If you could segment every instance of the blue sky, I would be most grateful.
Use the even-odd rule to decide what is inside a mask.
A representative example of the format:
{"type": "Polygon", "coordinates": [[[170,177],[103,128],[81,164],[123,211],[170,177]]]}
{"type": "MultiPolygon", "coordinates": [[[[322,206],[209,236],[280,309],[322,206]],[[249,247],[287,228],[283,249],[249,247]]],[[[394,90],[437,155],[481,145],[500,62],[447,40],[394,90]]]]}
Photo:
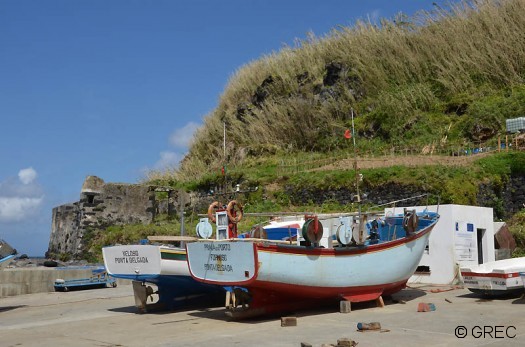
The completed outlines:
{"type": "Polygon", "coordinates": [[[0,236],[21,252],[31,255],[43,255],[49,243],[52,207],[78,200],[82,183],[87,175],[96,175],[108,182],[136,183],[144,176],[144,171],[176,165],[185,152],[194,129],[200,125],[204,116],[213,110],[231,75],[243,65],[306,36],[309,31],[321,37],[335,27],[352,25],[356,19],[390,18],[398,12],[412,14],[419,9],[431,9],[433,1],[417,0],[394,1],[384,0],[355,1],[345,0],[222,0],[139,1],[127,0],[49,0],[45,1],[0,0],[0,236]]]}

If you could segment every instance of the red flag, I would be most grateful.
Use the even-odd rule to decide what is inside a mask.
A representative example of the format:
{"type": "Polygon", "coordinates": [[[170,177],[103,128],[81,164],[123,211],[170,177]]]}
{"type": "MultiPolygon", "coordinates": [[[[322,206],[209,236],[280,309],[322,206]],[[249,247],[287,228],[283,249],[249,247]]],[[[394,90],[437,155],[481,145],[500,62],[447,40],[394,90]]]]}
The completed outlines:
{"type": "Polygon", "coordinates": [[[348,129],[346,129],[344,135],[344,136],[346,139],[350,139],[352,135],[351,134],[350,130],[348,129]]]}
{"type": "Polygon", "coordinates": [[[225,167],[224,165],[221,169],[221,172],[224,177],[225,174],[225,167]]]}

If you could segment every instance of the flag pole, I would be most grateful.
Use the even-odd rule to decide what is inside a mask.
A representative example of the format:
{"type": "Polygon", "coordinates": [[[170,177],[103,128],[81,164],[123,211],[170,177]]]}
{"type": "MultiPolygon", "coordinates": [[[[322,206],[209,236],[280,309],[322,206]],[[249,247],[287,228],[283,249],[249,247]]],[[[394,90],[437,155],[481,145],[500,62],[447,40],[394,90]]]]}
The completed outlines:
{"type": "Polygon", "coordinates": [[[226,193],[227,186],[226,175],[226,123],[224,120],[223,125],[223,166],[224,186],[224,193],[226,193]]]}
{"type": "Polygon", "coordinates": [[[359,178],[357,162],[357,152],[355,136],[354,115],[353,107],[351,110],[352,132],[353,143],[354,155],[354,162],[353,164],[355,173],[355,177],[356,191],[358,207],[359,225],[359,244],[362,244],[364,241],[364,225],[362,225],[364,221],[361,217],[362,212],[361,199],[359,187],[359,178]]]}

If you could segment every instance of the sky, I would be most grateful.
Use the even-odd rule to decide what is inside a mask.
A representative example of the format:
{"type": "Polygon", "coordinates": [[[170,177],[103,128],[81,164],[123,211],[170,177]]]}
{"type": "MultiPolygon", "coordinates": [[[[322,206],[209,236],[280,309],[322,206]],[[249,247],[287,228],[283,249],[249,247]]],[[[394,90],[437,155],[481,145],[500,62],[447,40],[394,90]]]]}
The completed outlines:
{"type": "Polygon", "coordinates": [[[82,185],[87,175],[95,175],[108,182],[138,183],[147,171],[175,167],[186,152],[194,131],[201,125],[204,117],[214,109],[231,76],[242,66],[307,36],[309,32],[322,37],[338,26],[352,26],[358,19],[374,21],[391,17],[400,12],[410,15],[421,9],[430,10],[434,1],[418,0],[354,0],[164,0],[148,1],[126,0],[0,0],[0,237],[23,254],[42,256],[47,251],[51,229],[52,207],[78,201],[82,185]]]}

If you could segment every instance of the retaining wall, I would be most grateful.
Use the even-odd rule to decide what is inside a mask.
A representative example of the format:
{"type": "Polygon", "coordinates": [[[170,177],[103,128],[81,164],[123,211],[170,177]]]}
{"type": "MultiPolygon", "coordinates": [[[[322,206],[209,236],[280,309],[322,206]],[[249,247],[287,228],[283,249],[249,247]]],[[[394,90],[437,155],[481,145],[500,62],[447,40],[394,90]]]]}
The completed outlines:
{"type": "Polygon", "coordinates": [[[68,280],[75,279],[90,278],[92,275],[92,268],[69,269],[65,268],[55,268],[40,267],[36,268],[11,268],[0,270],[0,298],[4,297],[43,292],[50,292],[54,291],[54,282],[57,278],[68,280]]]}

